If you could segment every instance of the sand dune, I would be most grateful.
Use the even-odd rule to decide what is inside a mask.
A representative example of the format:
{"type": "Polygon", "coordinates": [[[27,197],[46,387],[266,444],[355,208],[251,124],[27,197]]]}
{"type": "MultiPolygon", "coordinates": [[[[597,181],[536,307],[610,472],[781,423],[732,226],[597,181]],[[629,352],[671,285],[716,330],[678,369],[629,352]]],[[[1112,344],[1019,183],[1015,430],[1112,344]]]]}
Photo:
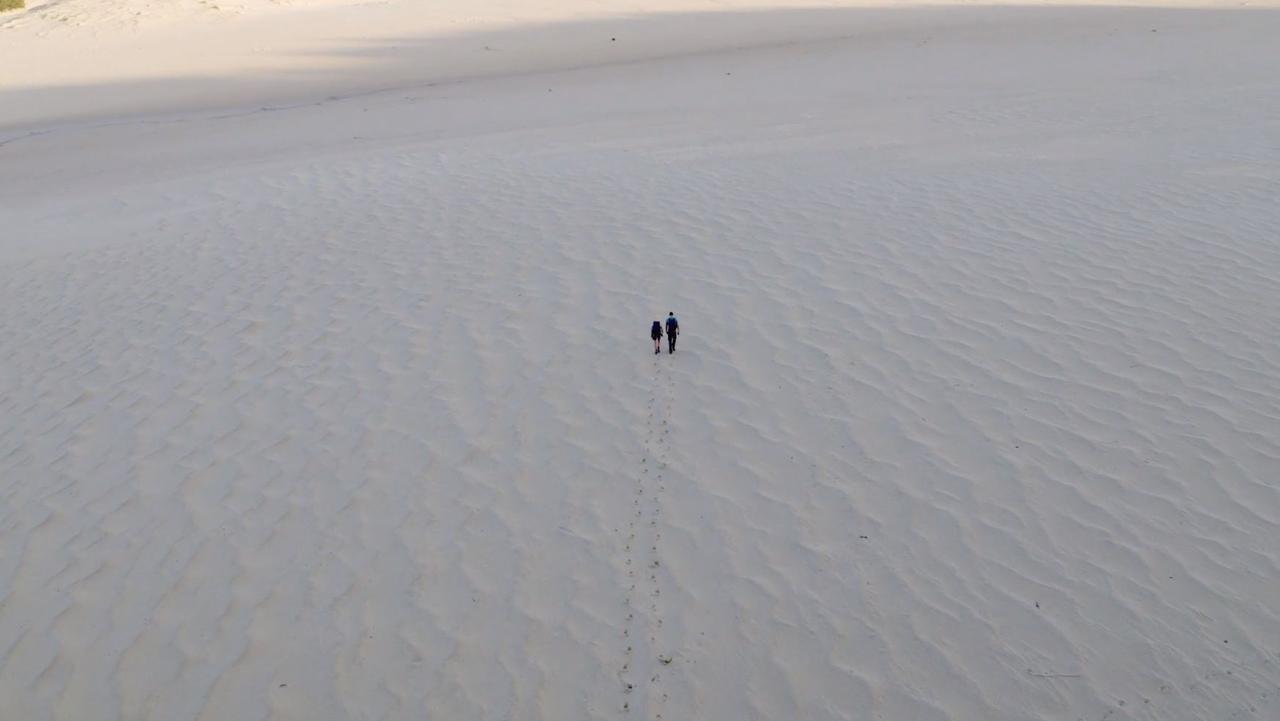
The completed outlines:
{"type": "Polygon", "coordinates": [[[159,116],[68,119],[59,100],[11,126],[0,154],[0,713],[2,719],[758,719],[1266,721],[1280,717],[1280,256],[1277,38],[1280,14],[1270,10],[951,8],[826,14],[828,39],[396,90],[278,108],[180,109],[159,116]],[[681,351],[652,356],[646,328],[670,309],[682,316],[681,351]]]}
{"type": "MultiPolygon", "coordinates": [[[[910,0],[846,0],[823,3],[800,0],[612,0],[607,4],[574,0],[471,0],[467,3],[408,0],[115,0],[31,0],[27,12],[0,15],[0,143],[19,129],[44,129],[58,123],[245,107],[277,108],[328,98],[462,80],[620,64],[691,54],[843,38],[875,46],[887,35],[908,35],[919,30],[950,35],[957,29],[981,36],[1023,32],[1007,11],[1025,3],[993,0],[980,4],[910,0]]],[[[1226,0],[1130,0],[1129,6],[1185,7],[1190,12],[1274,8],[1275,0],[1242,3],[1226,0]]],[[[1055,16],[1065,24],[1060,39],[1067,40],[1084,15],[1055,16]]],[[[1072,7],[1096,4],[1075,0],[1072,7]]]]}

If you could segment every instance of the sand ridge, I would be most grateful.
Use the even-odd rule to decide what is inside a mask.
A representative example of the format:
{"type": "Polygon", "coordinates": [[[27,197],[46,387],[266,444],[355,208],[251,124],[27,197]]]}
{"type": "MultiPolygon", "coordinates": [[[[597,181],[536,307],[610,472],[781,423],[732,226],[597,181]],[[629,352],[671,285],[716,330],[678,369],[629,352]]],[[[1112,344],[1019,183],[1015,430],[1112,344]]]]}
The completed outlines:
{"type": "MultiPolygon", "coordinates": [[[[73,123],[88,123],[212,110],[274,108],[444,82],[653,60],[682,55],[852,37],[874,44],[883,37],[922,26],[915,18],[928,15],[931,32],[950,35],[953,27],[1009,27],[1009,17],[985,17],[1016,9],[1044,11],[1059,7],[1096,10],[1112,3],[1076,1],[1060,6],[1007,2],[919,2],[915,0],[852,0],[818,3],[802,0],[659,0],[600,3],[569,0],[443,2],[336,0],[231,0],[128,0],[106,4],[89,0],[34,0],[27,11],[0,16],[0,143],[13,131],[40,131],[73,123]]],[[[1276,6],[1275,0],[1243,3],[1227,0],[1142,0],[1125,6],[1250,12],[1276,6]]],[[[1064,17],[1063,35],[1075,22],[1064,17]]]]}

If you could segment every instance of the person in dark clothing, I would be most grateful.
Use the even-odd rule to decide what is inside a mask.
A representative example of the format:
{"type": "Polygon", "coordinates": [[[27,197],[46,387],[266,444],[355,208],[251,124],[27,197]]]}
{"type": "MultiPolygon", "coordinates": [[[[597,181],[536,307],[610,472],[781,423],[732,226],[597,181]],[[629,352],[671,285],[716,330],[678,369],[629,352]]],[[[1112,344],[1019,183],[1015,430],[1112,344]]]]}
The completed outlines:
{"type": "Polygon", "coordinates": [[[659,321],[655,320],[651,327],[651,338],[654,340],[655,354],[660,354],[660,343],[663,333],[662,326],[659,321]]]}
{"type": "Polygon", "coordinates": [[[679,322],[672,311],[666,319],[666,334],[668,338],[669,346],[669,354],[674,353],[677,338],[679,334],[679,322]]]}

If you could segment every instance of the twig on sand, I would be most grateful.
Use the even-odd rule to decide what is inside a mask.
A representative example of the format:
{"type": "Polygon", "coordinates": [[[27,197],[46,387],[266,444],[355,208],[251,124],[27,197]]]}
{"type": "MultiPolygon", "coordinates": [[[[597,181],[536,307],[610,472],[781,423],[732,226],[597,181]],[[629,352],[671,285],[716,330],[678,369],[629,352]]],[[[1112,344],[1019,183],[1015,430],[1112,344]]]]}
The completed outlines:
{"type": "Polygon", "coordinates": [[[1078,678],[1082,675],[1078,673],[1066,673],[1044,672],[1037,672],[1031,669],[1027,669],[1027,674],[1034,677],[1043,678],[1078,678]]]}

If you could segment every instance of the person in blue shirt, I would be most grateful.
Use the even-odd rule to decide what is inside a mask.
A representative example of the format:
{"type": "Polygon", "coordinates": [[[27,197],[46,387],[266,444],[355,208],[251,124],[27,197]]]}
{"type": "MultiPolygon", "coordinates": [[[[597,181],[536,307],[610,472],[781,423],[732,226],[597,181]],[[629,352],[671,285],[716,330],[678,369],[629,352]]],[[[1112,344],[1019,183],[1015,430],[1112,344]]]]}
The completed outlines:
{"type": "Polygon", "coordinates": [[[669,345],[669,354],[673,354],[676,345],[676,341],[679,334],[679,322],[672,311],[666,319],[666,333],[669,345]]]}
{"type": "Polygon", "coordinates": [[[651,338],[653,339],[655,348],[654,353],[659,355],[660,351],[660,340],[663,334],[662,325],[658,320],[652,322],[651,331],[651,338]]]}

